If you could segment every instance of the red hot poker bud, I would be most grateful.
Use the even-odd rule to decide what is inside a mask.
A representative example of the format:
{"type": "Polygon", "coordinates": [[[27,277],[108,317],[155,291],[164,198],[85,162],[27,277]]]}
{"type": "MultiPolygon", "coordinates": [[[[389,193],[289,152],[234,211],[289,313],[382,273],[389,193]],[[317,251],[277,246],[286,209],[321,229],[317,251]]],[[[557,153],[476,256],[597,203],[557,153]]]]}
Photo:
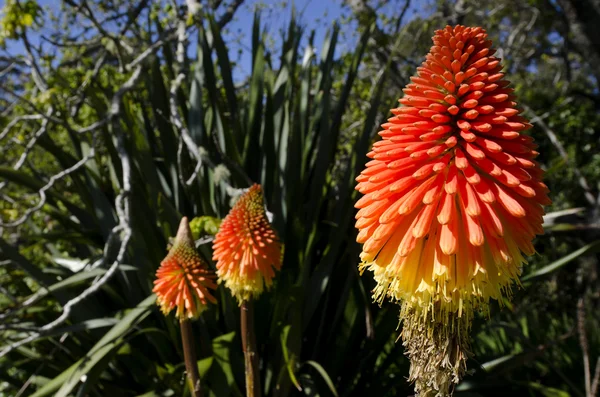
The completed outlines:
{"type": "Polygon", "coordinates": [[[176,308],[176,315],[179,319],[196,318],[206,307],[208,302],[217,303],[210,290],[216,290],[215,275],[197,252],[192,236],[187,217],[183,217],[173,244],[167,256],[162,262],[156,273],[155,285],[153,291],[157,296],[157,302],[165,315],[176,308]]]}

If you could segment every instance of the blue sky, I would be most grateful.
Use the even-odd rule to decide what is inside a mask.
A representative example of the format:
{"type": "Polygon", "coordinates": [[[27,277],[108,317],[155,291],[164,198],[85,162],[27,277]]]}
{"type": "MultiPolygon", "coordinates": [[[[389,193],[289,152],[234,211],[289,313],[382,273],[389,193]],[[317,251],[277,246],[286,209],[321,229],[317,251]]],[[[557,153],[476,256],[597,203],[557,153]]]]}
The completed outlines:
{"type": "MultiPolygon", "coordinates": [[[[277,49],[280,43],[281,31],[286,30],[289,24],[292,13],[292,7],[295,7],[296,14],[300,19],[300,23],[305,26],[304,39],[302,47],[306,46],[311,29],[315,31],[315,44],[317,52],[327,33],[335,21],[341,21],[343,17],[341,0],[307,0],[302,1],[288,2],[285,7],[281,7],[281,2],[271,1],[272,5],[261,8],[261,18],[269,36],[273,40],[277,49]]],[[[248,74],[251,69],[251,58],[249,52],[251,45],[251,36],[254,11],[259,3],[266,3],[256,0],[249,0],[238,11],[234,20],[227,26],[226,39],[229,39],[231,51],[232,60],[238,60],[239,64],[236,71],[236,79],[248,74]],[[238,58],[238,49],[241,49],[241,58],[238,58]],[[239,45],[235,41],[239,39],[239,45]]],[[[346,39],[353,40],[352,36],[346,39]]]]}
{"type": "MultiPolygon", "coordinates": [[[[301,24],[305,27],[304,40],[301,47],[306,45],[311,30],[315,29],[315,49],[318,56],[320,53],[321,45],[334,22],[340,22],[349,15],[349,9],[343,6],[343,0],[304,0],[288,1],[283,8],[282,1],[275,1],[247,0],[238,11],[235,18],[227,27],[226,38],[230,42],[231,60],[238,60],[238,49],[242,48],[242,54],[235,75],[236,79],[248,75],[251,69],[251,60],[249,52],[251,45],[251,36],[254,11],[259,4],[269,3],[261,11],[261,18],[270,36],[275,39],[276,47],[281,36],[280,31],[287,29],[292,12],[292,8],[295,8],[301,24]],[[240,45],[233,43],[233,39],[241,37],[240,45]]],[[[337,49],[340,53],[353,48],[356,43],[358,36],[355,24],[343,24],[340,41],[337,49]]],[[[411,5],[405,17],[405,22],[417,16],[427,14],[434,0],[412,0],[411,5]]],[[[397,3],[389,3],[380,10],[391,16],[401,12],[401,8],[395,8],[397,3]]]]}
{"type": "MultiPolygon", "coordinates": [[[[280,44],[281,31],[286,30],[294,7],[302,25],[305,27],[304,40],[301,47],[305,47],[311,30],[315,29],[315,49],[318,56],[325,36],[335,21],[341,22],[349,13],[349,9],[343,6],[343,0],[298,0],[292,1],[268,0],[246,0],[242,6],[238,9],[233,20],[227,25],[224,36],[229,45],[231,60],[238,63],[234,72],[235,79],[239,81],[249,74],[252,66],[250,53],[253,16],[256,9],[260,7],[262,23],[276,50],[280,44]]],[[[352,48],[357,41],[358,35],[355,31],[355,25],[344,23],[338,48],[339,53],[352,48]]],[[[433,0],[412,0],[411,6],[405,17],[405,21],[410,19],[419,14],[426,14],[433,0]]],[[[389,15],[400,13],[401,9],[396,3],[389,3],[382,9],[389,15]]],[[[22,53],[23,49],[20,44],[9,41],[6,48],[11,54],[22,53]]],[[[41,6],[50,8],[58,6],[58,0],[37,0],[41,6]]],[[[34,44],[38,42],[39,38],[32,34],[30,39],[34,44]]],[[[195,49],[190,45],[190,54],[194,55],[195,49]]],[[[3,6],[4,0],[0,0],[0,5],[3,6]]],[[[179,4],[184,0],[178,0],[179,4]]]]}

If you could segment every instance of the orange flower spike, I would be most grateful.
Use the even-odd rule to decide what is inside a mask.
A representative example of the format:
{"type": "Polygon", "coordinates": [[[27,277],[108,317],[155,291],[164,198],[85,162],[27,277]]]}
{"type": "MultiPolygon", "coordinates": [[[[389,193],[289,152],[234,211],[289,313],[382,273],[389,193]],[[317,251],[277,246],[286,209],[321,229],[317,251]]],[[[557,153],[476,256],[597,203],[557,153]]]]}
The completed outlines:
{"type": "Polygon", "coordinates": [[[217,274],[219,278],[231,291],[233,296],[237,298],[239,303],[252,297],[258,297],[262,292],[265,286],[270,287],[276,270],[280,270],[282,251],[281,245],[266,216],[262,190],[259,184],[254,184],[246,193],[242,195],[223,221],[213,243],[213,260],[217,261],[217,274]]]}
{"type": "Polygon", "coordinates": [[[216,276],[208,267],[207,263],[202,259],[196,250],[187,217],[183,217],[180,224],[172,246],[168,254],[161,264],[157,271],[153,291],[157,296],[157,302],[166,316],[171,310],[176,309],[176,315],[179,319],[196,318],[206,307],[208,302],[217,303],[210,290],[215,290],[217,286],[215,282],[216,276]]]}
{"type": "MultiPolygon", "coordinates": [[[[502,68],[484,28],[459,26],[436,31],[433,40],[434,45],[399,101],[403,106],[392,110],[394,116],[382,125],[381,138],[368,155],[371,160],[358,178],[357,190],[363,194],[357,204],[356,226],[359,231],[358,241],[363,244],[361,270],[372,270],[377,283],[373,298],[380,302],[386,297],[403,302],[402,315],[407,329],[407,321],[427,323],[426,329],[436,329],[444,323],[462,323],[461,332],[468,331],[474,310],[487,311],[489,299],[500,300],[520,274],[525,255],[533,253],[531,241],[541,230],[543,206],[550,203],[545,186],[541,183],[542,169],[533,159],[538,155],[532,138],[522,133],[532,127],[519,113],[509,83],[501,72],[502,68]]],[[[462,362],[452,369],[453,379],[437,380],[427,386],[417,384],[417,388],[439,390],[450,387],[444,381],[455,382],[460,377],[462,362]]],[[[411,345],[417,333],[404,329],[403,336],[412,360],[411,345]]],[[[415,380],[432,370],[411,368],[411,378],[415,380]]],[[[424,350],[416,341],[415,350],[424,350]]]]}
{"type": "MultiPolygon", "coordinates": [[[[365,247],[362,266],[379,274],[378,282],[393,283],[397,291],[381,290],[383,294],[413,301],[425,309],[438,299],[425,291],[417,292],[422,283],[436,290],[442,275],[431,273],[432,264],[423,264],[422,259],[433,260],[434,255],[416,255],[418,262],[405,265],[416,268],[417,279],[403,277],[399,267],[386,269],[391,262],[400,262],[416,248],[424,249],[431,244],[418,244],[418,240],[435,238],[444,255],[455,256],[464,239],[469,248],[464,258],[498,258],[500,245],[489,241],[500,237],[487,225],[496,225],[518,250],[509,251],[511,272],[503,272],[504,265],[492,259],[485,264],[487,269],[500,274],[495,285],[481,289],[481,285],[489,282],[486,272],[475,274],[469,263],[453,262],[443,275],[444,280],[453,279],[456,274],[466,274],[454,288],[469,292],[463,299],[476,301],[501,298],[501,290],[513,283],[510,274],[518,274],[529,245],[521,236],[533,237],[531,230],[539,230],[541,223],[542,206],[549,203],[546,192],[538,188],[542,172],[538,163],[527,160],[536,156],[536,145],[521,133],[531,127],[520,115],[501,69],[484,29],[456,26],[437,31],[433,39],[434,45],[400,101],[404,106],[392,111],[396,116],[383,125],[382,141],[376,143],[368,157],[373,158],[358,178],[357,190],[365,194],[358,203],[357,227],[365,247]],[[409,232],[417,241],[401,244],[405,240],[395,235],[409,232]],[[389,250],[389,244],[395,244],[393,256],[380,254],[389,250]]],[[[445,290],[444,310],[456,312],[460,302],[450,299],[455,291],[445,290]]]]}

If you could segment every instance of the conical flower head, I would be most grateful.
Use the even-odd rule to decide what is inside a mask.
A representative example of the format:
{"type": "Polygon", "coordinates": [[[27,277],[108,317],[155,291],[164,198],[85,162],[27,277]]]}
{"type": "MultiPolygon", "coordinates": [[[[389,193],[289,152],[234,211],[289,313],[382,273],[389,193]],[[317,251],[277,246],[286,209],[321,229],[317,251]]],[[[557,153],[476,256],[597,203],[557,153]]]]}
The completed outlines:
{"type": "Polygon", "coordinates": [[[281,245],[267,218],[264,207],[262,190],[259,184],[254,184],[237,202],[223,221],[213,243],[213,260],[217,260],[217,275],[231,291],[233,296],[237,298],[240,303],[253,297],[257,297],[263,290],[265,285],[269,287],[275,274],[275,270],[279,270],[281,263],[281,245]]]}
{"type": "MultiPolygon", "coordinates": [[[[436,31],[430,53],[405,89],[400,108],[391,110],[394,115],[379,134],[383,139],[374,144],[365,169],[357,179],[357,189],[364,195],[357,203],[356,226],[359,230],[357,241],[363,244],[361,268],[373,271],[377,285],[374,291],[374,298],[381,302],[386,296],[403,302],[403,316],[414,322],[412,331],[404,327],[405,344],[423,348],[409,334],[421,325],[428,330],[439,329],[439,322],[459,322],[460,332],[467,332],[475,309],[486,310],[489,299],[499,299],[519,276],[525,255],[534,254],[532,239],[542,232],[543,205],[549,204],[548,189],[541,181],[543,173],[535,159],[538,154],[532,138],[522,133],[532,126],[522,117],[496,57],[484,29],[459,26],[436,31]],[[419,318],[437,322],[432,325],[414,323],[419,318]]],[[[452,339],[458,335],[448,335],[448,351],[452,350],[452,339]]]]}
{"type": "Polygon", "coordinates": [[[176,308],[176,315],[179,319],[190,318],[196,318],[206,307],[208,302],[216,303],[216,299],[212,295],[210,289],[215,290],[217,286],[215,282],[216,276],[208,267],[207,263],[202,259],[196,250],[187,218],[185,217],[181,220],[177,234],[167,256],[162,262],[156,273],[153,291],[157,296],[157,302],[165,315],[176,308]]]}
{"type": "Polygon", "coordinates": [[[391,110],[395,115],[383,127],[382,138],[368,155],[372,159],[358,178],[357,190],[365,195],[356,203],[357,213],[358,242],[364,243],[362,255],[363,266],[373,271],[378,284],[375,294],[381,300],[386,294],[396,299],[413,301],[426,310],[435,301],[444,311],[463,312],[478,302],[501,297],[501,291],[517,278],[524,260],[523,254],[533,254],[532,238],[542,232],[543,205],[549,203],[546,186],[541,182],[542,171],[534,158],[538,155],[531,137],[521,134],[532,126],[520,114],[499,64],[484,29],[456,26],[437,31],[433,39],[434,45],[400,101],[403,107],[391,110]]]}

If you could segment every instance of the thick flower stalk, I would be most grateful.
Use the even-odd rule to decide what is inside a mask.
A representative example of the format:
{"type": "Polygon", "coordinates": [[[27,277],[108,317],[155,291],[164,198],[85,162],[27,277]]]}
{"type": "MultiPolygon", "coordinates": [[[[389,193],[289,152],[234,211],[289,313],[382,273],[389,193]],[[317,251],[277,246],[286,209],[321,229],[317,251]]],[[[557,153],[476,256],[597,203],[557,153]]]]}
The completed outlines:
{"type": "Polygon", "coordinates": [[[195,349],[193,333],[190,319],[198,317],[200,313],[206,309],[208,302],[217,303],[210,290],[216,290],[215,275],[197,252],[187,218],[183,217],[180,223],[177,234],[169,251],[156,273],[155,285],[153,291],[157,296],[157,302],[165,316],[176,307],[176,317],[179,319],[184,357],[189,389],[193,397],[203,397],[202,393],[195,349]]]}
{"type": "Polygon", "coordinates": [[[498,300],[510,294],[510,285],[517,280],[526,256],[534,253],[532,239],[542,232],[543,205],[549,204],[548,189],[541,181],[543,172],[535,159],[538,153],[531,137],[522,133],[532,126],[522,117],[496,57],[484,29],[458,26],[435,31],[434,45],[399,101],[404,106],[391,110],[394,115],[379,134],[383,139],[375,143],[368,157],[372,159],[358,178],[357,190],[363,194],[356,204],[358,209],[356,226],[359,230],[357,241],[363,244],[361,269],[371,270],[377,283],[373,297],[380,303],[386,297],[402,303],[401,316],[403,323],[402,337],[411,361],[411,378],[419,395],[448,395],[464,373],[469,343],[468,334],[475,311],[487,312],[490,299],[498,300]]]}
{"type": "Polygon", "coordinates": [[[245,300],[259,296],[265,287],[269,287],[275,274],[275,270],[279,270],[281,263],[281,245],[267,218],[264,207],[263,194],[260,185],[255,184],[239,199],[221,224],[213,244],[213,259],[217,261],[217,274],[219,278],[237,299],[240,304],[245,300]]]}
{"type": "Polygon", "coordinates": [[[217,261],[217,274],[238,301],[240,306],[240,317],[242,344],[245,360],[246,397],[260,397],[262,392],[259,371],[259,362],[256,347],[256,337],[253,324],[254,320],[252,298],[258,297],[262,292],[264,288],[270,286],[276,270],[280,269],[282,252],[280,243],[267,218],[264,206],[263,194],[260,185],[254,184],[246,193],[241,196],[221,224],[213,244],[213,259],[217,261]]]}
{"type": "Polygon", "coordinates": [[[167,256],[162,262],[156,273],[153,292],[157,294],[157,302],[160,306],[163,313],[168,314],[171,310],[176,309],[176,315],[179,319],[196,318],[206,307],[208,302],[215,303],[216,301],[210,291],[216,289],[215,276],[206,263],[197,252],[187,218],[185,217],[181,220],[177,234],[167,256]]]}

